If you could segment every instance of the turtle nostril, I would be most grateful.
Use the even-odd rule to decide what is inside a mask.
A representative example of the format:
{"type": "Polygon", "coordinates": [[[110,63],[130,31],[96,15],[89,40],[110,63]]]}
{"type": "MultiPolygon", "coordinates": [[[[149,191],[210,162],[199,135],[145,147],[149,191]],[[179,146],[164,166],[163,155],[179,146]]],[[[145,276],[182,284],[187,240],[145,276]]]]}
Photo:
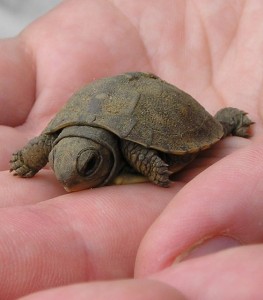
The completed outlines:
{"type": "Polygon", "coordinates": [[[89,176],[94,173],[98,166],[100,161],[99,157],[97,153],[98,152],[93,151],[89,149],[80,152],[77,160],[77,169],[81,176],[89,176]]]}

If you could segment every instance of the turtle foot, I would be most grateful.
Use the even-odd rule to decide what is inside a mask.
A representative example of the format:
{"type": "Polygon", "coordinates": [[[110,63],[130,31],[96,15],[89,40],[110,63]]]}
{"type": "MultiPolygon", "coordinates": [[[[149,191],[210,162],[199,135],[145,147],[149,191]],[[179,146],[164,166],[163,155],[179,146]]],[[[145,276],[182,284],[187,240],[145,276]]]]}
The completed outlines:
{"type": "Polygon", "coordinates": [[[11,159],[10,162],[10,172],[15,176],[23,177],[28,178],[32,177],[35,175],[36,171],[31,169],[31,168],[24,163],[23,158],[21,151],[17,151],[19,152],[13,154],[11,159]]]}
{"type": "Polygon", "coordinates": [[[122,142],[122,151],[128,163],[137,171],[148,178],[148,180],[162,187],[169,187],[171,182],[169,177],[172,173],[168,168],[168,164],[162,160],[159,156],[157,151],[153,149],[148,149],[143,146],[133,142],[124,140],[122,142]]]}
{"type": "Polygon", "coordinates": [[[10,161],[10,171],[16,176],[24,177],[29,178],[27,177],[32,177],[42,168],[47,164],[48,160],[48,155],[52,147],[53,136],[49,136],[44,134],[30,140],[27,145],[20,150],[13,154],[10,161]]]}
{"type": "Polygon", "coordinates": [[[224,131],[224,136],[231,135],[247,138],[250,137],[250,126],[255,123],[249,119],[246,112],[243,111],[235,108],[229,107],[228,108],[224,108],[217,112],[215,116],[216,119],[220,122],[223,127],[224,131]]]}

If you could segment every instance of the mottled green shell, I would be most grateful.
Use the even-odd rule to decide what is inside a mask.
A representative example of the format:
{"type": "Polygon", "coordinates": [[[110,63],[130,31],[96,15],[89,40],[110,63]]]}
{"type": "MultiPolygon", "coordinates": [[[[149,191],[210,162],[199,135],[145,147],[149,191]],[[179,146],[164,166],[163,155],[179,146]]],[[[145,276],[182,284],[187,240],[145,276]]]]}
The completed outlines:
{"type": "Polygon", "coordinates": [[[120,138],[136,142],[147,147],[153,148],[164,152],[176,154],[194,153],[207,148],[223,137],[223,130],[221,124],[216,120],[195,100],[189,95],[172,85],[151,74],[137,72],[135,73],[127,73],[113,77],[105,78],[95,81],[83,88],[71,97],[68,102],[49,124],[45,131],[47,133],[52,133],[61,130],[62,128],[74,125],[86,125],[105,128],[115,134],[120,138]]]}

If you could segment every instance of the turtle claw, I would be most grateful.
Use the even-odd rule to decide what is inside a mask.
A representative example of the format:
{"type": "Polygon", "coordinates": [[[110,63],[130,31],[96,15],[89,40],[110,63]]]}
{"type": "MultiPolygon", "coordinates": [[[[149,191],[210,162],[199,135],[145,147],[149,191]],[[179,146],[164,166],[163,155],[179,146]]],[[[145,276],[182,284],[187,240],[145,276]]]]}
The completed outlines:
{"type": "Polygon", "coordinates": [[[167,170],[163,175],[162,179],[158,184],[159,186],[164,187],[169,187],[171,185],[172,181],[170,179],[170,175],[173,174],[172,172],[167,169],[167,170]]]}
{"type": "Polygon", "coordinates": [[[11,159],[10,162],[11,166],[10,168],[10,172],[15,176],[24,177],[26,178],[33,177],[35,174],[34,170],[31,169],[24,163],[21,152],[20,151],[18,152],[13,154],[11,159]]]}
{"type": "Polygon", "coordinates": [[[155,163],[153,170],[155,171],[151,174],[154,175],[154,178],[152,178],[152,181],[156,184],[162,187],[169,187],[171,183],[170,176],[173,172],[172,172],[168,169],[169,165],[163,161],[160,157],[156,156],[156,165],[155,163]]]}
{"type": "Polygon", "coordinates": [[[240,114],[240,118],[239,123],[233,132],[233,136],[234,135],[246,138],[250,137],[251,135],[249,131],[251,125],[255,123],[256,122],[251,121],[247,116],[247,113],[243,111],[241,111],[240,114]]]}

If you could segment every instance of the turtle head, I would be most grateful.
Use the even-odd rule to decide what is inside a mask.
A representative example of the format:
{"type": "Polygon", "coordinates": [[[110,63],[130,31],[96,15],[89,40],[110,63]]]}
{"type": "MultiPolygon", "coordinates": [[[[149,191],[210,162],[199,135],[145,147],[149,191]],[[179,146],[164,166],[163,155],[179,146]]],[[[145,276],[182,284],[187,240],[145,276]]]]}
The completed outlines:
{"type": "Polygon", "coordinates": [[[119,169],[121,164],[119,160],[121,156],[119,152],[118,146],[114,136],[110,133],[103,129],[85,126],[74,126],[63,129],[63,130],[55,141],[52,151],[50,152],[49,159],[50,164],[54,171],[57,178],[68,192],[76,191],[95,187],[105,185],[115,176],[119,169]]]}

